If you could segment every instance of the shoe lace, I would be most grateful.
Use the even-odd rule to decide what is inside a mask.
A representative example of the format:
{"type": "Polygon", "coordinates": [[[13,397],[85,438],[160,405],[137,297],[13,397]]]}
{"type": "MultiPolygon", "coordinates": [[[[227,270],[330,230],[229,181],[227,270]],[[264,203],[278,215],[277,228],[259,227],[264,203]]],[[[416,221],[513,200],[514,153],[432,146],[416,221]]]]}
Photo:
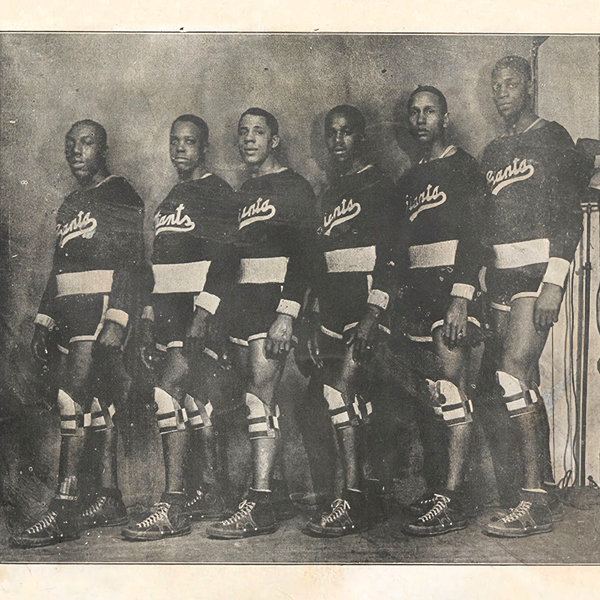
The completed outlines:
{"type": "Polygon", "coordinates": [[[222,522],[223,525],[231,525],[249,516],[252,511],[256,505],[256,503],[248,500],[243,500],[238,507],[238,510],[229,518],[222,522]]]}
{"type": "Polygon", "coordinates": [[[514,522],[524,516],[527,511],[531,508],[533,502],[529,501],[521,500],[518,505],[514,508],[501,520],[505,523],[514,522]]]}
{"type": "Polygon", "coordinates": [[[168,511],[170,507],[170,503],[164,502],[159,502],[154,505],[152,509],[152,513],[146,518],[138,523],[136,527],[142,528],[146,528],[150,527],[154,525],[167,515],[168,511]]]}
{"type": "Polygon", "coordinates": [[[434,497],[435,502],[434,506],[426,513],[420,517],[419,516],[419,521],[424,523],[432,520],[436,518],[443,512],[448,508],[449,498],[440,494],[434,494],[433,499],[434,497]]]}
{"type": "Polygon", "coordinates": [[[48,527],[55,522],[58,515],[55,511],[50,511],[36,523],[27,529],[26,530],[26,534],[33,534],[38,533],[44,530],[48,527]]]}
{"type": "Polygon", "coordinates": [[[322,520],[326,523],[332,523],[339,520],[343,515],[347,515],[349,511],[350,507],[349,503],[343,499],[336,499],[331,506],[332,510],[330,514],[324,516],[322,520]]]}
{"type": "Polygon", "coordinates": [[[98,496],[94,503],[91,504],[82,514],[82,516],[87,517],[91,517],[102,509],[106,503],[109,497],[101,495],[102,496],[98,496]]]}

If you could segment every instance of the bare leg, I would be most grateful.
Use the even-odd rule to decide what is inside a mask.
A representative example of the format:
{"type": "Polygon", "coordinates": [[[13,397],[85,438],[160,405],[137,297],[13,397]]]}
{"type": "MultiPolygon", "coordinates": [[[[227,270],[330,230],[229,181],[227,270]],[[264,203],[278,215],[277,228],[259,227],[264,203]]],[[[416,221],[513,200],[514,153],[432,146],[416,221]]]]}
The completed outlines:
{"type": "MultiPolygon", "coordinates": [[[[466,422],[448,427],[448,470],[447,487],[448,491],[456,491],[462,482],[472,431],[472,422],[466,422]]],[[[440,327],[433,332],[435,351],[442,361],[445,378],[457,386],[464,395],[468,398],[467,373],[469,349],[462,347],[451,350],[444,344],[442,337],[442,331],[440,327]]]]}

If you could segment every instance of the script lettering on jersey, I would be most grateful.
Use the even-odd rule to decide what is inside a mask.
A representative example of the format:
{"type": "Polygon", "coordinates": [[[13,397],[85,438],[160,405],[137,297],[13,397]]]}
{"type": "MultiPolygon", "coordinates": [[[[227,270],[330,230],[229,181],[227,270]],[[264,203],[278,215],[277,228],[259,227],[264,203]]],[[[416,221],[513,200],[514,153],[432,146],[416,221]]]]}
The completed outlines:
{"type": "Polygon", "coordinates": [[[270,200],[268,199],[258,198],[255,202],[241,209],[240,209],[238,217],[239,225],[239,230],[255,222],[269,220],[276,214],[276,207],[270,204],[270,200]]]}
{"type": "Polygon", "coordinates": [[[446,193],[439,189],[439,184],[434,187],[430,184],[428,184],[426,190],[408,201],[408,208],[410,213],[409,220],[414,221],[419,214],[424,211],[438,206],[442,204],[446,201],[447,197],[446,193]]]}
{"type": "Polygon", "coordinates": [[[491,194],[496,195],[503,188],[516,182],[526,180],[533,176],[535,170],[533,165],[527,163],[527,159],[514,158],[512,162],[507,166],[495,172],[491,170],[487,172],[486,177],[487,181],[491,188],[491,194]]]}
{"type": "Polygon", "coordinates": [[[83,211],[79,211],[78,216],[71,221],[63,225],[57,223],[56,231],[59,247],[62,248],[72,239],[80,236],[89,239],[93,236],[97,228],[97,220],[91,216],[91,212],[84,213],[83,211]]]}
{"type": "Polygon", "coordinates": [[[356,217],[361,211],[361,205],[351,199],[349,200],[343,199],[341,203],[330,213],[324,217],[322,231],[324,236],[329,236],[333,228],[356,217]]]}
{"type": "Polygon", "coordinates": [[[162,214],[159,210],[154,217],[155,232],[155,236],[163,232],[187,232],[195,229],[195,222],[186,214],[182,214],[185,209],[184,204],[180,204],[177,208],[174,213],[162,214]]]}

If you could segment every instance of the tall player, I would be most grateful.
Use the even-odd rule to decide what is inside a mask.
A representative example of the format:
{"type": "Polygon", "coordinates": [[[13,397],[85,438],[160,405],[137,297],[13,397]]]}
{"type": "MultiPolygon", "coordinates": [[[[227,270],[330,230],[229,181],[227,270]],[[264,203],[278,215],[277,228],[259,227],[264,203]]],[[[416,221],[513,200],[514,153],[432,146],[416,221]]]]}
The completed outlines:
{"type": "Polygon", "coordinates": [[[493,250],[493,264],[488,269],[486,279],[492,315],[492,326],[499,341],[500,354],[496,359],[497,399],[505,404],[509,415],[516,422],[524,468],[520,502],[502,518],[493,520],[484,529],[489,534],[502,537],[521,537],[553,531],[553,522],[548,493],[543,484],[543,470],[540,434],[546,417],[542,397],[537,386],[538,362],[551,326],[557,321],[562,300],[565,281],[583,228],[579,202],[588,174],[585,162],[576,152],[569,133],[557,122],[549,122],[535,115],[532,105],[532,78],[529,63],[522,57],[508,56],[497,62],[492,72],[492,94],[497,109],[505,124],[505,133],[489,144],[484,153],[482,163],[489,188],[487,211],[484,225],[485,243],[493,250]]]}
{"type": "Polygon", "coordinates": [[[314,318],[315,328],[309,344],[310,355],[316,366],[323,369],[323,393],[327,403],[332,424],[336,431],[344,467],[344,488],[341,496],[332,503],[330,512],[312,520],[306,526],[306,533],[322,537],[338,537],[363,531],[382,517],[382,488],[370,474],[362,424],[368,422],[372,410],[367,391],[360,393],[360,361],[364,359],[372,343],[389,300],[388,293],[372,286],[376,260],[380,258],[379,269],[387,274],[390,269],[391,234],[397,216],[394,211],[397,200],[394,183],[365,158],[366,121],[362,113],[354,106],[342,105],[330,110],[325,119],[325,139],[334,169],[334,175],[322,198],[318,246],[322,265],[313,289],[318,303],[314,318]]]}
{"type": "Polygon", "coordinates": [[[419,516],[405,527],[406,533],[424,536],[437,535],[464,528],[467,524],[459,496],[472,430],[472,406],[469,382],[473,364],[482,356],[472,346],[481,346],[480,323],[476,316],[477,280],[481,262],[481,254],[474,215],[480,209],[486,192],[485,181],[474,158],[460,148],[448,143],[446,133],[449,120],[447,101],[443,93],[433,86],[420,86],[409,96],[408,109],[409,132],[419,146],[419,162],[403,175],[398,184],[405,211],[402,227],[402,241],[408,245],[408,268],[405,273],[403,308],[407,309],[407,336],[414,344],[430,343],[440,362],[440,373],[430,373],[427,381],[434,411],[447,427],[448,457],[445,487],[431,490],[410,508],[419,516]]]}
{"type": "Polygon", "coordinates": [[[247,384],[245,399],[248,410],[248,427],[253,459],[252,485],[238,509],[230,518],[207,527],[209,536],[220,538],[239,538],[275,532],[277,524],[273,507],[272,484],[275,461],[280,451],[279,410],[276,401],[276,394],[288,354],[293,344],[293,323],[299,312],[308,281],[308,249],[310,244],[315,210],[315,199],[311,186],[303,177],[281,164],[276,153],[280,142],[278,121],[272,114],[260,108],[250,108],[243,113],[238,124],[238,147],[250,177],[241,185],[239,217],[239,249],[241,256],[239,279],[234,295],[233,321],[231,325],[231,339],[238,349],[238,361],[245,370],[247,384]]]}
{"type": "Polygon", "coordinates": [[[144,310],[143,320],[147,329],[154,319],[154,335],[144,335],[146,356],[151,357],[154,343],[165,352],[154,394],[158,427],[162,439],[165,470],[165,490],[148,517],[124,529],[121,534],[129,540],[155,540],[191,533],[190,517],[216,519],[226,516],[224,475],[217,467],[216,442],[212,423],[213,401],[220,396],[219,382],[223,377],[218,361],[223,342],[209,335],[209,328],[219,316],[217,311],[231,275],[229,269],[229,248],[235,223],[236,205],[233,190],[225,181],[210,172],[206,165],[209,131],[206,122],[193,114],[179,116],[173,123],[170,132],[170,157],[180,179],[156,210],[154,218],[154,245],[152,258],[154,281],[152,304],[144,310]],[[189,441],[188,429],[193,429],[204,451],[204,480],[190,499],[185,494],[184,467],[189,441]]]}
{"type": "Polygon", "coordinates": [[[83,120],[74,124],[66,135],[65,144],[66,159],[79,188],[66,197],[57,214],[56,239],[53,268],[35,322],[36,326],[32,344],[34,357],[47,362],[51,330],[57,329],[59,350],[65,355],[59,377],[58,406],[60,420],[61,442],[57,489],[45,515],[35,524],[10,538],[11,545],[27,548],[50,545],[79,538],[79,528],[123,524],[128,517],[117,484],[116,461],[115,403],[124,400],[97,393],[93,381],[98,378],[109,382],[122,367],[122,347],[125,341],[127,327],[134,310],[135,286],[143,261],[143,202],[124,177],[110,175],[106,162],[108,146],[105,129],[95,121],[83,120]],[[81,511],[77,506],[80,490],[78,469],[87,430],[98,436],[102,459],[101,486],[90,505],[81,511]]]}

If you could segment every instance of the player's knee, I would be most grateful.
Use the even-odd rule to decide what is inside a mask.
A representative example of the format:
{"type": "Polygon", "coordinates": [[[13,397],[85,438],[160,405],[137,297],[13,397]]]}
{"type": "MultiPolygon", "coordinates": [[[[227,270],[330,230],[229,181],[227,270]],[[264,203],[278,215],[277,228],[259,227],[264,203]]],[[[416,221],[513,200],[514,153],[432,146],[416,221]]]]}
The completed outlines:
{"type": "Polygon", "coordinates": [[[355,398],[357,402],[359,410],[359,419],[362,425],[366,425],[370,424],[371,420],[371,416],[373,412],[373,408],[372,403],[360,394],[356,394],[355,398]]]}
{"type": "Polygon", "coordinates": [[[472,422],[473,405],[464,392],[459,387],[449,380],[442,380],[434,381],[428,380],[429,389],[432,399],[434,413],[449,427],[472,422]]]}
{"type": "Polygon", "coordinates": [[[154,398],[157,409],[156,415],[159,431],[161,435],[183,430],[185,429],[187,420],[186,409],[181,407],[177,399],[166,391],[157,387],[154,390],[154,398]]]}
{"type": "Polygon", "coordinates": [[[278,438],[280,434],[279,431],[279,407],[276,405],[272,408],[267,405],[256,395],[252,393],[245,393],[245,402],[248,409],[247,419],[249,435],[250,439],[269,438],[278,438]]]}
{"type": "Polygon", "coordinates": [[[212,422],[211,418],[213,411],[213,407],[210,400],[205,404],[186,394],[184,401],[184,406],[190,427],[195,430],[197,430],[212,426],[212,422]]]}
{"type": "Polygon", "coordinates": [[[84,413],[84,427],[89,428],[90,431],[97,432],[105,431],[114,428],[115,408],[113,404],[105,406],[100,402],[98,398],[94,397],[91,404],[89,412],[84,413]]]}
{"type": "Polygon", "coordinates": [[[497,382],[501,389],[503,394],[503,400],[511,418],[535,412],[537,404],[542,400],[536,385],[533,390],[528,387],[525,382],[510,373],[503,371],[497,371],[496,376],[497,382]]]}
{"type": "Polygon", "coordinates": [[[323,393],[328,406],[330,416],[333,426],[337,429],[343,429],[349,427],[357,426],[360,422],[361,418],[361,411],[358,400],[356,396],[350,396],[324,383],[323,389],[323,393]]]}
{"type": "Polygon", "coordinates": [[[60,424],[61,436],[66,437],[83,436],[84,432],[83,426],[84,424],[83,410],[80,404],[74,400],[72,396],[62,389],[58,389],[58,395],[57,402],[60,418],[60,424]]]}

